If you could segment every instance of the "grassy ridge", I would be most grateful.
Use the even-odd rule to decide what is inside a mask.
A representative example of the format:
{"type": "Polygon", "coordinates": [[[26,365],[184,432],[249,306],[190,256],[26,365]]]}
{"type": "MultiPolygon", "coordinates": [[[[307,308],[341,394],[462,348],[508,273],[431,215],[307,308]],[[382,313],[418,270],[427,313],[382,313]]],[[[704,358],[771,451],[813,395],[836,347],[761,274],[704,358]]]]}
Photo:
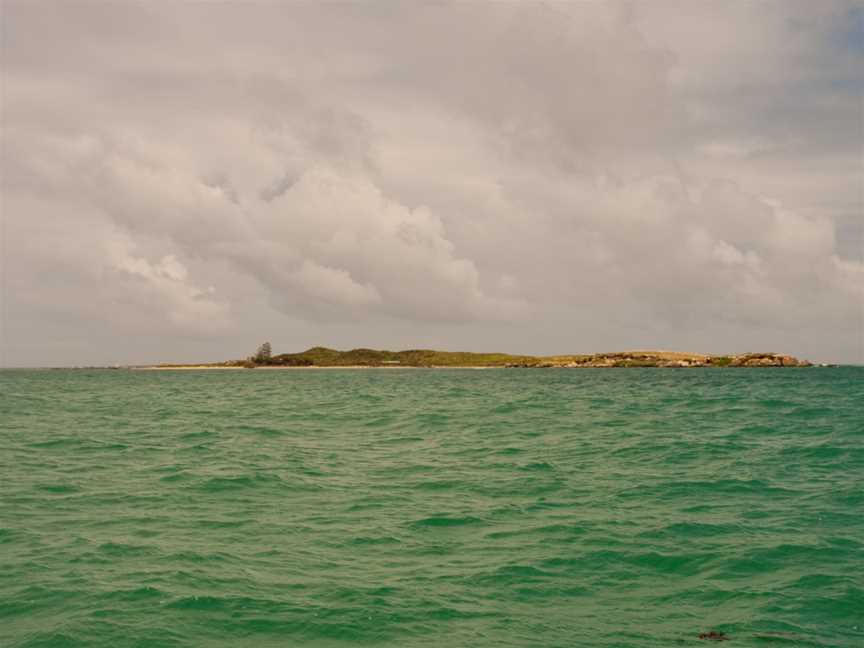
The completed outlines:
{"type": "Polygon", "coordinates": [[[397,351],[379,350],[360,348],[347,351],[339,351],[323,347],[315,347],[300,353],[274,355],[267,364],[273,366],[382,366],[393,365],[421,367],[426,366],[505,366],[511,364],[535,362],[535,357],[497,353],[485,353],[451,352],[420,349],[397,351]]]}
{"type": "Polygon", "coordinates": [[[308,367],[382,367],[393,366],[416,367],[632,367],[757,366],[806,366],[810,364],[790,356],[773,353],[754,353],[722,356],[666,351],[631,351],[577,355],[535,356],[494,353],[453,352],[422,349],[395,351],[360,348],[347,351],[341,351],[323,347],[314,347],[299,353],[285,353],[264,358],[259,357],[227,364],[252,368],[257,366],[308,367]]]}

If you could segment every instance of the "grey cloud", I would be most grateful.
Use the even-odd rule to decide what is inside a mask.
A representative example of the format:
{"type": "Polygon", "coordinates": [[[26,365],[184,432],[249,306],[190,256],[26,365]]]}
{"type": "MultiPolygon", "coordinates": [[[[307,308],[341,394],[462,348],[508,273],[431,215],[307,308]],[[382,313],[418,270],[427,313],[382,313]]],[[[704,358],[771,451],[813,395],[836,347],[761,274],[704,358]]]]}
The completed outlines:
{"type": "Polygon", "coordinates": [[[282,176],[277,178],[268,185],[262,188],[259,192],[259,196],[264,202],[269,202],[285,193],[297,182],[298,178],[295,174],[287,173],[282,176]]]}
{"type": "Polygon", "coordinates": [[[864,360],[860,343],[863,265],[848,237],[860,212],[860,74],[862,53],[840,38],[853,3],[675,2],[644,3],[388,5],[249,4],[184,5],[6,3],[3,190],[8,232],[5,363],[40,364],[36,334],[48,339],[44,357],[87,363],[98,340],[110,340],[98,356],[148,360],[158,347],[182,357],[194,337],[196,353],[220,358],[247,338],[285,329],[283,344],[386,345],[500,348],[539,353],[654,346],[736,351],[769,344],[819,359],[864,360]],[[150,332],[164,342],[142,342],[145,358],[123,347],[125,334],[146,338],[150,332]]]}

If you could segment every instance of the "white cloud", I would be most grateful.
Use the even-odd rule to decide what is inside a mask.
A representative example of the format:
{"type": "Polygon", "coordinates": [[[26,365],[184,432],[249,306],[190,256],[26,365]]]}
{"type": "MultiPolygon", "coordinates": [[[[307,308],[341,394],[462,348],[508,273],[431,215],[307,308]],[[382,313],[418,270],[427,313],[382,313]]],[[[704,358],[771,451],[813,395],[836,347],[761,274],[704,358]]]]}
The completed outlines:
{"type": "Polygon", "coordinates": [[[75,320],[78,328],[104,311],[117,332],[157,328],[167,338],[203,332],[213,336],[212,356],[222,357],[218,337],[308,320],[311,333],[352,323],[329,344],[357,345],[388,331],[453,347],[493,344],[533,352],[659,345],[735,350],[777,341],[788,351],[841,360],[860,352],[862,262],[837,242],[836,227],[860,212],[860,93],[853,90],[862,53],[849,50],[840,37],[849,2],[706,2],[602,3],[545,6],[501,4],[373,6],[305,5],[64,6],[52,12],[31,3],[8,3],[4,113],[4,192],[10,228],[14,307],[8,310],[26,347],[27,322],[75,320]],[[61,267],[68,278],[67,294],[35,278],[61,267]]]}
{"type": "Polygon", "coordinates": [[[135,290],[124,295],[126,300],[140,300],[155,310],[180,331],[202,334],[211,334],[223,332],[231,325],[229,304],[214,298],[215,288],[211,287],[202,289],[189,281],[187,268],[173,255],[166,255],[155,264],[142,257],[133,255],[133,245],[124,237],[117,237],[106,242],[109,268],[139,281],[135,290]]]}
{"type": "Polygon", "coordinates": [[[381,302],[381,297],[374,285],[368,284],[362,285],[353,280],[349,272],[344,270],[327,267],[306,259],[298,270],[292,276],[295,285],[313,299],[320,299],[333,304],[349,306],[366,305],[381,302]]]}

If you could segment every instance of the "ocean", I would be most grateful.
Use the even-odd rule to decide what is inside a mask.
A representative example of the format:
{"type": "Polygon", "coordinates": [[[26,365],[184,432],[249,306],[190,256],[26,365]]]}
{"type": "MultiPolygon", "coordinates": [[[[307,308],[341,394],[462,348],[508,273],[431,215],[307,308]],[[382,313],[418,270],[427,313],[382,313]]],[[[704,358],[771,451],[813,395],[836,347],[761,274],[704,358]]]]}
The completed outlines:
{"type": "Polygon", "coordinates": [[[864,647],[864,367],[793,369],[600,369],[180,371],[70,370],[0,370],[0,647],[269,647],[422,646],[643,647],[710,644],[712,637],[736,646],[864,647]]]}

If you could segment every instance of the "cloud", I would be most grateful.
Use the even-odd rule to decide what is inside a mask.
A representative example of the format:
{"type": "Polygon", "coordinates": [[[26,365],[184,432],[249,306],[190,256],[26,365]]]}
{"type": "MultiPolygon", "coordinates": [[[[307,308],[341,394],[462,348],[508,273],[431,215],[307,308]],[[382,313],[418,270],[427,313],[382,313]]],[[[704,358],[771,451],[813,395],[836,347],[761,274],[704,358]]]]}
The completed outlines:
{"type": "Polygon", "coordinates": [[[166,349],[184,353],[191,335],[207,338],[199,353],[222,358],[224,342],[276,330],[304,331],[285,343],[417,345],[423,339],[446,347],[506,348],[537,353],[637,346],[664,346],[729,351],[779,344],[780,350],[827,359],[861,359],[862,258],[848,238],[860,216],[860,94],[864,53],[847,34],[853,2],[664,2],[645,5],[624,3],[415,5],[63,5],[7,2],[2,191],[8,228],[6,349],[30,359],[37,329],[61,342],[61,331],[78,330],[80,360],[86,362],[89,340],[157,330],[166,349]],[[43,278],[60,273],[68,279],[63,287],[43,278]]]}
{"type": "MultiPolygon", "coordinates": [[[[480,286],[478,270],[472,262],[458,257],[440,218],[421,205],[412,209],[386,196],[363,171],[338,165],[320,165],[306,170],[281,191],[261,196],[261,192],[241,193],[224,173],[219,183],[202,177],[192,162],[166,144],[127,138],[64,136],[27,133],[20,141],[13,136],[9,148],[22,151],[19,173],[12,186],[30,189],[28,178],[38,177],[40,187],[67,201],[84,200],[133,237],[163,238],[180,253],[193,257],[226,261],[260,281],[270,292],[273,305],[293,313],[300,309],[307,317],[336,316],[340,305],[356,316],[358,310],[413,319],[446,319],[469,320],[515,313],[520,305],[486,295],[480,286]]],[[[146,260],[125,261],[124,269],[145,268],[146,260]]],[[[137,271],[155,283],[165,273],[137,271]]],[[[266,157],[265,148],[251,151],[266,157]]]]}
{"type": "MultiPolygon", "coordinates": [[[[352,299],[351,303],[376,304],[381,312],[394,316],[420,320],[493,318],[514,312],[518,305],[486,295],[480,286],[479,273],[473,262],[457,256],[454,244],[449,240],[442,220],[423,205],[412,209],[388,197],[369,180],[361,176],[347,176],[328,169],[310,169],[285,193],[262,209],[259,223],[264,239],[288,243],[294,257],[304,259],[301,273],[307,277],[315,267],[337,268],[345,278],[356,276],[364,283],[363,300],[352,299]]],[[[277,251],[270,259],[271,272],[263,279],[279,291],[279,267],[286,255],[277,251]]]]}
{"type": "Polygon", "coordinates": [[[144,258],[133,255],[130,242],[126,238],[119,237],[107,242],[109,268],[123,275],[124,284],[136,283],[135,289],[125,291],[123,296],[127,309],[133,299],[143,301],[150,311],[162,311],[165,320],[178,330],[202,334],[213,334],[222,332],[231,324],[228,304],[215,298],[215,287],[203,289],[189,282],[187,269],[174,255],[166,255],[154,264],[144,258]]]}
{"type": "Polygon", "coordinates": [[[381,297],[376,288],[370,284],[361,285],[354,281],[349,272],[320,265],[306,258],[298,271],[291,275],[297,287],[312,298],[319,299],[335,304],[348,306],[373,304],[381,302],[381,297]]]}

